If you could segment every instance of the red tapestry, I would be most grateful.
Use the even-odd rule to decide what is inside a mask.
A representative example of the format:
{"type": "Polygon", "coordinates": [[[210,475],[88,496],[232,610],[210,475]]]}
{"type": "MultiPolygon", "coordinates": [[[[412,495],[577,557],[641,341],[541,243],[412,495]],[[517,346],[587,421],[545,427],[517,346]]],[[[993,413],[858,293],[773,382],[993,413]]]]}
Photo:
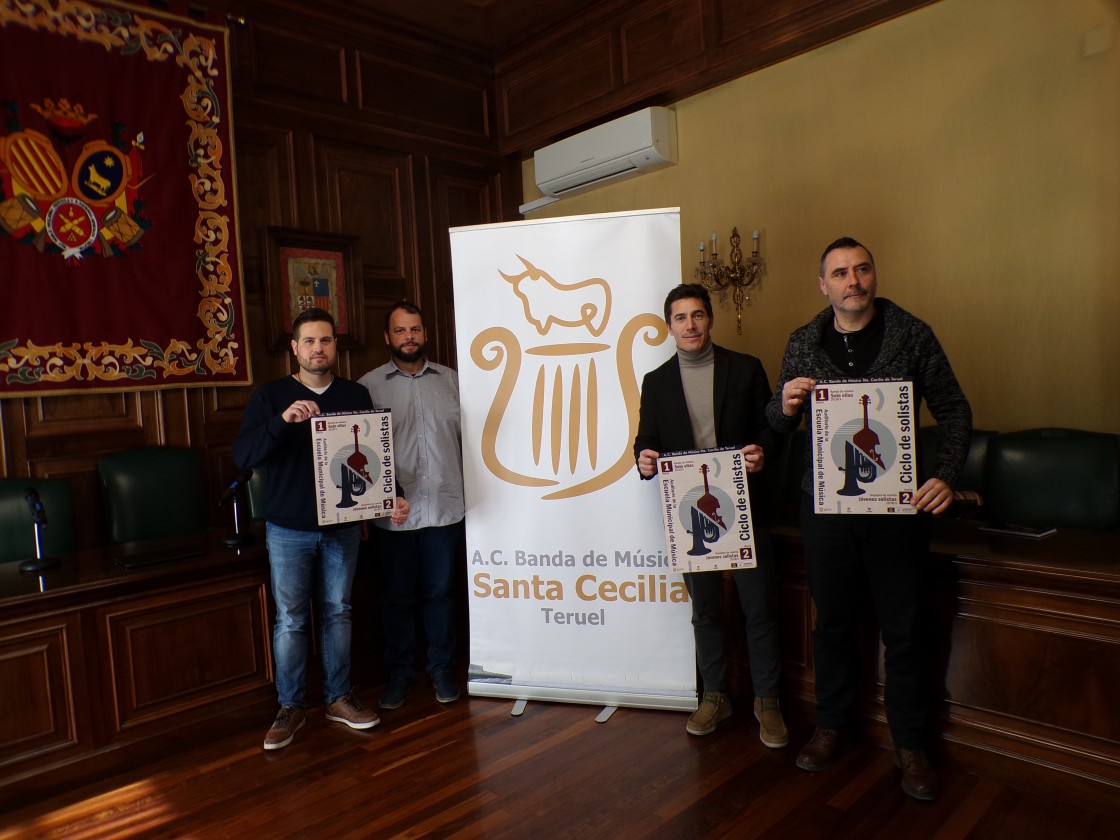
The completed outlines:
{"type": "Polygon", "coordinates": [[[235,385],[249,382],[240,263],[238,256],[226,30],[145,10],[65,0],[0,0],[0,281],[6,302],[0,310],[0,397],[200,385],[235,385]]]}

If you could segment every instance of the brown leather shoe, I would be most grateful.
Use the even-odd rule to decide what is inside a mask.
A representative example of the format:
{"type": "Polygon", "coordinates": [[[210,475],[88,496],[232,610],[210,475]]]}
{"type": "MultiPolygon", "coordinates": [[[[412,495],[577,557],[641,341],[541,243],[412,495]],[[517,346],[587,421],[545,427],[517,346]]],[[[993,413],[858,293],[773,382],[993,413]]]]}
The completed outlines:
{"type": "Polygon", "coordinates": [[[834,762],[848,747],[848,741],[846,733],[839,730],[824,729],[817,727],[810,741],[802,748],[796,759],[796,764],[799,768],[812,772],[818,772],[828,769],[834,762]]]}
{"type": "Polygon", "coordinates": [[[296,732],[304,726],[306,722],[305,712],[302,708],[291,706],[282,706],[274,722],[268,731],[263,744],[264,750],[274,750],[283,748],[290,744],[294,738],[296,732]]]}
{"type": "Polygon", "coordinates": [[[701,736],[714,732],[718,724],[732,714],[732,709],[729,695],[725,692],[704,691],[702,700],[697,709],[690,717],[686,725],[686,730],[689,734],[701,736]]]}
{"type": "Polygon", "coordinates": [[[902,776],[901,785],[904,792],[913,798],[925,801],[933,801],[937,799],[939,794],[939,786],[937,776],[924,751],[920,750],[896,749],[895,754],[895,765],[902,770],[902,776]]]}
{"type": "Polygon", "coordinates": [[[351,690],[348,694],[340,697],[325,707],[324,716],[327,720],[343,723],[354,729],[363,730],[376,726],[380,721],[378,713],[363,707],[351,690]]]}
{"type": "Polygon", "coordinates": [[[788,743],[788,732],[780,711],[780,704],[778,698],[768,698],[756,697],[754,701],[754,715],[760,726],[760,739],[765,746],[775,749],[785,747],[788,743]]]}

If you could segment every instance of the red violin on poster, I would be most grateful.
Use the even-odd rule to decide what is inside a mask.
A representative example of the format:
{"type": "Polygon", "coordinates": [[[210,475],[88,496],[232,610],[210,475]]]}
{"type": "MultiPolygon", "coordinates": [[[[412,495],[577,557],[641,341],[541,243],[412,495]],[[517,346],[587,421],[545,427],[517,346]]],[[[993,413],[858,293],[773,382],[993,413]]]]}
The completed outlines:
{"type": "Polygon", "coordinates": [[[0,226],[11,236],[43,253],[59,253],[66,262],[81,260],[85,255],[122,256],[140,240],[151,224],[141,213],[140,189],[152,176],[142,178],[143,131],[125,140],[122,124],[112,122],[113,137],[86,140],[81,146],[77,145],[99,119],[98,115],[87,113],[82,105],[62,98],[57,101],[49,99],[30,105],[50,135],[23,125],[17,114],[11,114],[6,133],[0,137],[0,226]]]}

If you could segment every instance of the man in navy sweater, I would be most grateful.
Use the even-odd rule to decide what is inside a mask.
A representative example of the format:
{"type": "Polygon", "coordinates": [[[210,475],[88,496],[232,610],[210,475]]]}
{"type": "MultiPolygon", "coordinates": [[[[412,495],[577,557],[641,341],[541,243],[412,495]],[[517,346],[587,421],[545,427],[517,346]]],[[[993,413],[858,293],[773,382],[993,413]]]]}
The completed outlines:
{"type": "MultiPolygon", "coordinates": [[[[362,530],[362,523],[319,526],[316,512],[310,419],[319,414],[373,409],[367,389],[332,373],[337,357],[334,320],[328,312],[314,307],[300,313],[293,323],[291,347],[298,365],[296,373],[262,385],[251,397],[233,448],[234,463],[241,469],[267,468],[268,490],[266,532],[276,617],[274,629],[275,672],[280,710],[263,743],[265,750],[283,749],[306,722],[305,686],[309,648],[310,606],[315,593],[326,718],[357,729],[370,729],[380,721],[376,712],[364,708],[352,694],[350,682],[351,610],[350,599],[362,530]]],[[[402,523],[408,516],[408,503],[399,497],[392,521],[402,523]]]]}

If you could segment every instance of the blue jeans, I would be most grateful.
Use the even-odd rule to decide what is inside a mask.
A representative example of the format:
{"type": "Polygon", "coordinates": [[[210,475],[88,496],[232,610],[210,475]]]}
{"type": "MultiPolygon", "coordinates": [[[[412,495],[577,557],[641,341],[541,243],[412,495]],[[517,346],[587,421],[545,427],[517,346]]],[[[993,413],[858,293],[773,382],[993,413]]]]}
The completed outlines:
{"type": "Polygon", "coordinates": [[[460,522],[446,526],[435,526],[403,531],[376,530],[383,581],[383,616],[385,640],[385,661],[389,678],[401,678],[411,681],[413,675],[416,643],[416,607],[421,606],[428,645],[427,668],[432,676],[451,669],[456,646],[455,623],[455,601],[453,591],[456,551],[464,525],[460,522]]]}
{"type": "Polygon", "coordinates": [[[269,522],[265,527],[276,613],[273,639],[277,689],[279,704],[304,708],[309,644],[311,604],[314,595],[323,673],[324,701],[329,704],[350,692],[351,630],[351,590],[357,562],[361,528],[358,524],[334,527],[315,531],[304,531],[284,528],[269,522]]]}

